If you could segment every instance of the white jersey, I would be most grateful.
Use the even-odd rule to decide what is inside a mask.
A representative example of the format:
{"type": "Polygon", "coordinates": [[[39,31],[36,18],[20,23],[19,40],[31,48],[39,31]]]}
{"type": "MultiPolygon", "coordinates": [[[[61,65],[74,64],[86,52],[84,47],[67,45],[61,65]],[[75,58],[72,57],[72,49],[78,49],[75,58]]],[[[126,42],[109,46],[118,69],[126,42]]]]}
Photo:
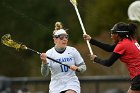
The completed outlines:
{"type": "MultiPolygon", "coordinates": [[[[78,93],[80,93],[80,83],[77,76],[76,77],[75,71],[74,71],[70,69],[66,66],[60,64],[52,61],[52,60],[47,59],[48,66],[51,72],[51,76],[50,89],[49,93],[60,93],[62,91],[66,90],[71,89],[77,92],[78,93]]],[[[65,51],[62,53],[58,53],[55,49],[54,47],[47,51],[46,54],[47,56],[59,61],[60,62],[61,62],[70,66],[73,65],[78,65],[84,62],[84,61],[79,52],[73,47],[67,46],[65,51]]]]}

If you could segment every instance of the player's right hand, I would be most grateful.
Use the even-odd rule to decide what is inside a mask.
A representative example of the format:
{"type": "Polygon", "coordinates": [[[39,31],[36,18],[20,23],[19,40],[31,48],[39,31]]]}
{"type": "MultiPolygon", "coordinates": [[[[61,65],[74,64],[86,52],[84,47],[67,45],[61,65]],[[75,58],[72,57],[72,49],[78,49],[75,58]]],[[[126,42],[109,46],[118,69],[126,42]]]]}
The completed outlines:
{"type": "Polygon", "coordinates": [[[40,58],[44,64],[45,62],[46,64],[46,57],[47,59],[46,53],[41,53],[40,58]]]}

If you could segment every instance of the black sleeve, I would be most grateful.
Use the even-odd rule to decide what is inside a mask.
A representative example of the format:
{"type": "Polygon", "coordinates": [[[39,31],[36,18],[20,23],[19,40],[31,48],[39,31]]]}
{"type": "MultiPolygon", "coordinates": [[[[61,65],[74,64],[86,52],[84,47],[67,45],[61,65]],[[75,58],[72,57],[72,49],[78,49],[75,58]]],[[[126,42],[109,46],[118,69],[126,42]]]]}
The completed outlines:
{"type": "Polygon", "coordinates": [[[95,62],[108,67],[111,66],[112,66],[112,65],[121,55],[113,52],[111,56],[109,56],[111,57],[105,60],[100,59],[102,58],[96,57],[95,56],[94,62],[95,62]]]}
{"type": "Polygon", "coordinates": [[[116,44],[111,45],[107,44],[105,44],[94,39],[91,39],[89,42],[89,43],[98,47],[104,50],[109,52],[113,52],[114,48],[115,48],[116,44]]]}

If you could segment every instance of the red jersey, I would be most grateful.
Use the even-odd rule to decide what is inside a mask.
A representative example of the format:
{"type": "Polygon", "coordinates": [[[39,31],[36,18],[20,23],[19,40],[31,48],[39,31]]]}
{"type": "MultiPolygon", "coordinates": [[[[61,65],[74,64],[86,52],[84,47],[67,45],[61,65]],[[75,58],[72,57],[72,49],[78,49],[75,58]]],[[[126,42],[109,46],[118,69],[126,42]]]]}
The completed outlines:
{"type": "Polygon", "coordinates": [[[119,41],[115,48],[113,52],[117,53],[121,55],[120,60],[125,63],[128,69],[130,76],[130,77],[132,80],[135,76],[140,75],[140,47],[136,40],[132,40],[132,41],[128,39],[124,38],[126,39],[124,39],[121,41],[119,41]]]}

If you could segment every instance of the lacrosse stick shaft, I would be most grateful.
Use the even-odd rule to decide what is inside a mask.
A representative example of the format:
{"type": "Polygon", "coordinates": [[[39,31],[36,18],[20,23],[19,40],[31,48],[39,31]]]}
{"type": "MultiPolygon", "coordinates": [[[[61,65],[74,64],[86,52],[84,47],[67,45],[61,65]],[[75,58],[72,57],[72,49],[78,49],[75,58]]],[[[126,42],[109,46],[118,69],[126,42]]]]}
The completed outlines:
{"type": "MultiPolygon", "coordinates": [[[[86,34],[86,32],[81,18],[77,7],[78,6],[74,5],[75,10],[79,20],[83,33],[84,34],[86,34]]],[[[86,42],[87,44],[91,55],[93,55],[93,53],[92,49],[88,40],[86,40],[86,42]]]]}
{"type": "Polygon", "coordinates": [[[37,51],[30,48],[26,48],[29,50],[40,55],[41,53],[37,51]]]}
{"type": "MultiPolygon", "coordinates": [[[[47,58],[55,62],[68,67],[69,68],[71,67],[58,61],[52,58],[47,56],[47,58]]],[[[26,48],[29,50],[40,55],[41,53],[37,51],[30,48],[26,48]]]]}

